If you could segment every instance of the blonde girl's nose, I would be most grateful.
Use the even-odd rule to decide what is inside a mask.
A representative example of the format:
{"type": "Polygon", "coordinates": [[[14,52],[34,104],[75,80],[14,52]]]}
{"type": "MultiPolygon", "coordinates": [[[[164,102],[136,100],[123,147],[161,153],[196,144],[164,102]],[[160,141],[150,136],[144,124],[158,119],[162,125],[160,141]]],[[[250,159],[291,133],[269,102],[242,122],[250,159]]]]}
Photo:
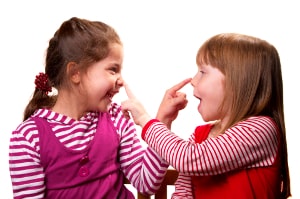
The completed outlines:
{"type": "Polygon", "coordinates": [[[195,75],[190,82],[190,83],[194,88],[197,83],[196,76],[197,75],[195,75]]]}

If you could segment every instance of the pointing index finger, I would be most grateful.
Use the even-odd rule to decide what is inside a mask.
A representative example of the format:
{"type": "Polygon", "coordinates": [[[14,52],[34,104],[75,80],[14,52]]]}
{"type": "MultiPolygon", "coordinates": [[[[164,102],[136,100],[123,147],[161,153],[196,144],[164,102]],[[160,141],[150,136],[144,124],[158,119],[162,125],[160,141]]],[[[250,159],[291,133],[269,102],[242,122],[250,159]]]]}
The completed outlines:
{"type": "Polygon", "coordinates": [[[187,84],[190,83],[192,78],[188,78],[184,80],[174,86],[170,88],[170,91],[175,93],[176,92],[182,88],[187,84]]]}
{"type": "Polygon", "coordinates": [[[133,93],[129,87],[127,83],[124,83],[124,85],[125,91],[129,99],[135,99],[135,97],[133,93]]]}

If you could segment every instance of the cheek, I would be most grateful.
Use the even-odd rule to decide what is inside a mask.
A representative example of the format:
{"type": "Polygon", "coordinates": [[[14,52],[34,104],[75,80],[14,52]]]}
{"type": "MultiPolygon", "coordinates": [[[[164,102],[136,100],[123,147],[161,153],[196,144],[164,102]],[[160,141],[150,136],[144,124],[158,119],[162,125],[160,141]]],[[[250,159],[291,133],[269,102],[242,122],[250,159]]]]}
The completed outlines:
{"type": "Polygon", "coordinates": [[[224,95],[225,96],[223,84],[217,81],[209,81],[201,83],[200,83],[197,89],[197,91],[199,94],[199,95],[208,106],[218,108],[220,107],[224,99],[224,95]]]}
{"type": "Polygon", "coordinates": [[[212,91],[210,90],[213,90],[212,84],[208,81],[206,81],[202,79],[203,80],[198,81],[197,85],[194,88],[195,93],[201,98],[205,98],[210,96],[212,91]]]}
{"type": "Polygon", "coordinates": [[[217,84],[216,84],[214,88],[216,89],[214,89],[215,97],[216,101],[218,102],[218,106],[220,106],[223,102],[225,95],[225,91],[223,85],[224,84],[219,84],[221,83],[217,84]]]}

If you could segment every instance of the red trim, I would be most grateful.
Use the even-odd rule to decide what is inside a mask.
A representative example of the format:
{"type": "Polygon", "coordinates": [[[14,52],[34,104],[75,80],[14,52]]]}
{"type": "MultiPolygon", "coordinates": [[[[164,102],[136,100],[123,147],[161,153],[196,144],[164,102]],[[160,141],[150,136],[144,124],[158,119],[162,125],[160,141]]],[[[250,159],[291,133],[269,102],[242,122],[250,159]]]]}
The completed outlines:
{"type": "Polygon", "coordinates": [[[147,129],[148,131],[149,126],[156,122],[160,122],[160,121],[156,119],[152,119],[148,121],[142,129],[142,132],[141,137],[144,141],[145,140],[145,136],[147,129]]]}

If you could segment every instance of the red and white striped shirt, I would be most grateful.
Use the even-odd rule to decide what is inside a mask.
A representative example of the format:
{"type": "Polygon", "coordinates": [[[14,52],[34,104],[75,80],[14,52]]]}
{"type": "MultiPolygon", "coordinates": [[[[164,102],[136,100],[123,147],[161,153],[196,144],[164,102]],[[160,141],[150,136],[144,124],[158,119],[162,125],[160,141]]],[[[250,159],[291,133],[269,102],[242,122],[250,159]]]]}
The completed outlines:
{"type": "MultiPolygon", "coordinates": [[[[144,150],[136,133],[135,125],[132,120],[126,119],[123,114],[119,105],[113,103],[108,111],[118,134],[120,139],[119,152],[119,160],[122,171],[132,184],[139,192],[147,194],[152,194],[159,189],[159,186],[164,177],[165,172],[169,165],[162,159],[158,156],[156,152],[149,147],[144,150]]],[[[31,195],[31,198],[43,198],[45,189],[44,180],[45,175],[40,160],[40,153],[39,137],[37,127],[34,121],[30,118],[18,126],[16,130],[12,132],[12,136],[10,141],[9,156],[9,162],[10,172],[13,188],[14,198],[26,198],[25,195],[31,195]]],[[[56,113],[46,109],[40,109],[35,112],[33,116],[38,117],[47,118],[56,137],[67,147],[74,150],[83,150],[93,138],[97,127],[98,117],[98,113],[94,112],[88,113],[78,121],[64,115],[56,113]]]]}
{"type": "Polygon", "coordinates": [[[195,133],[192,134],[188,141],[182,139],[173,133],[163,124],[154,120],[150,121],[143,129],[142,138],[168,162],[173,167],[179,172],[179,176],[175,184],[175,191],[172,198],[193,198],[192,191],[191,176],[209,176],[221,174],[240,169],[246,169],[271,166],[274,162],[278,153],[279,133],[276,125],[270,117],[259,116],[252,117],[240,122],[228,129],[222,134],[214,138],[208,138],[201,143],[195,143],[195,133]]]}

